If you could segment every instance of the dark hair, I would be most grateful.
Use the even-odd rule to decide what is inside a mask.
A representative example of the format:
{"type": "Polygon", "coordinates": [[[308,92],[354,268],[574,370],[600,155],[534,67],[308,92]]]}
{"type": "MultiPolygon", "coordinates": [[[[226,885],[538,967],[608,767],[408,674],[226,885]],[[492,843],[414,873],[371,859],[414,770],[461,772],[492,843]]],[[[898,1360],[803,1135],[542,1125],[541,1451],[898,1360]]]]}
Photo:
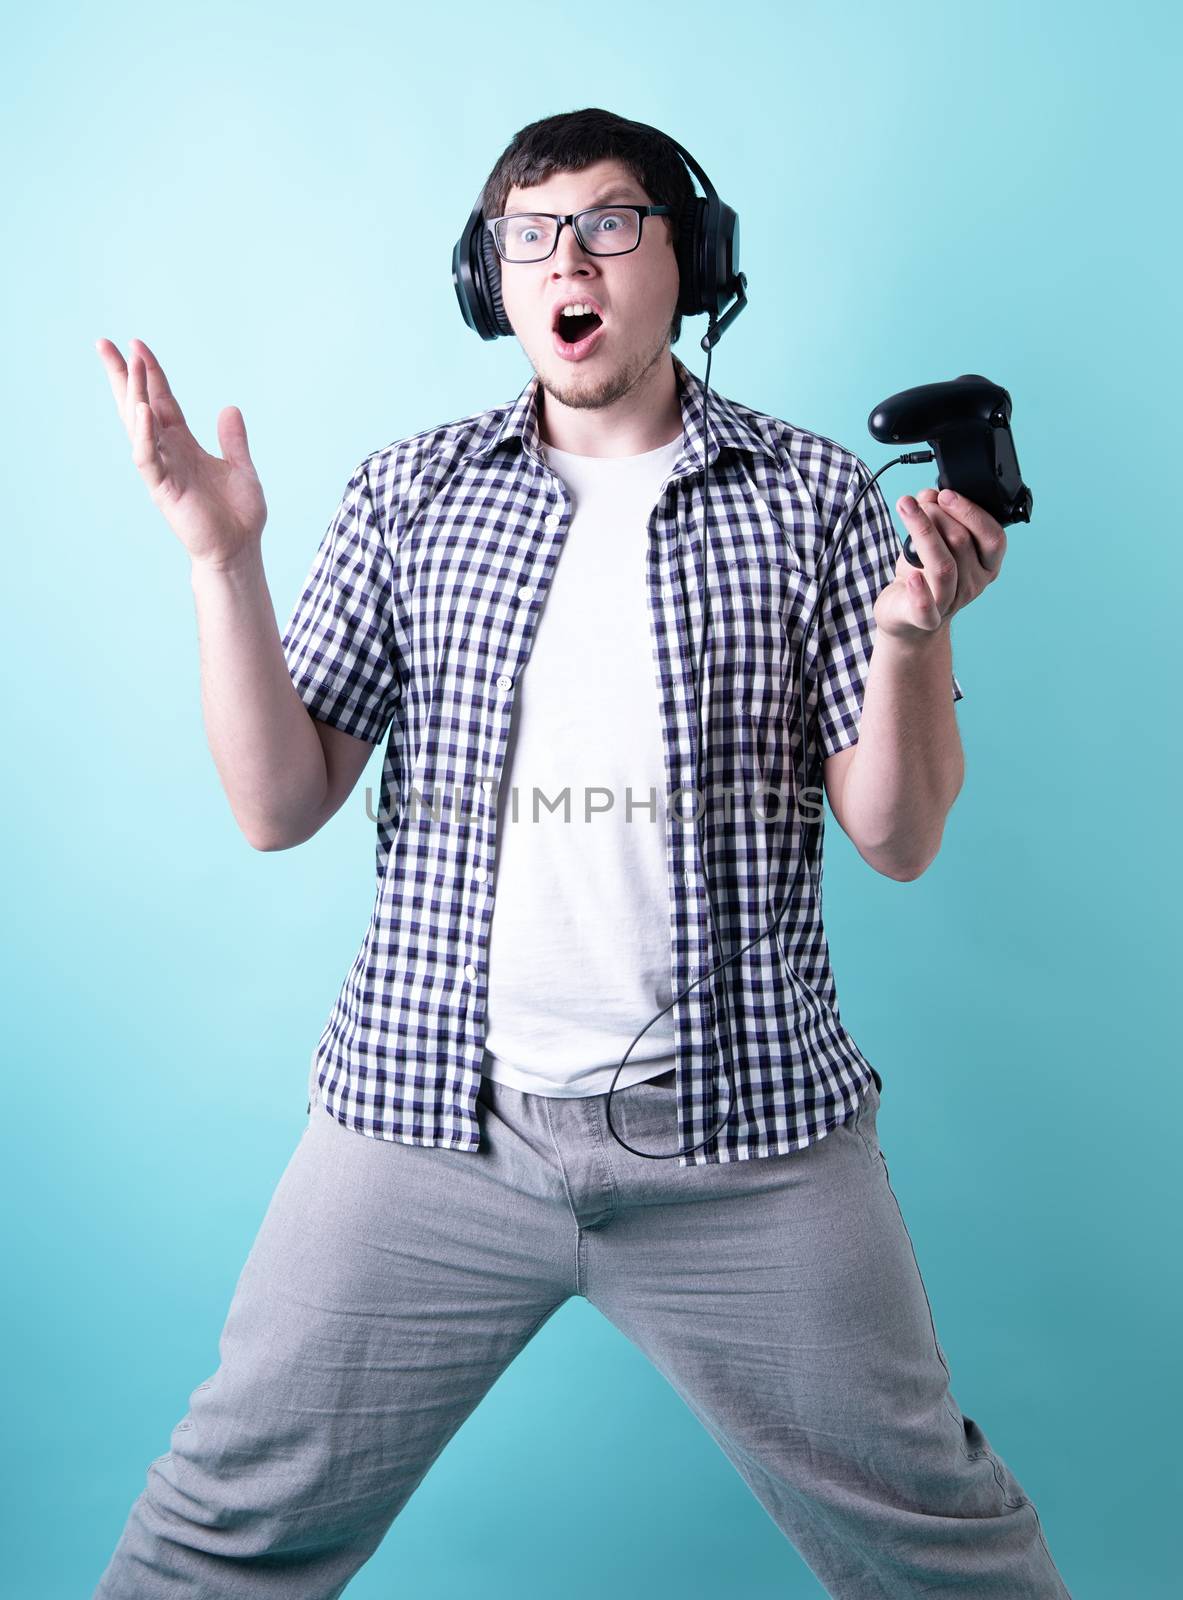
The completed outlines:
{"type": "MultiPolygon", "coordinates": [[[[592,107],[543,118],[519,129],[499,158],[482,189],[481,206],[484,219],[504,215],[509,189],[534,187],[556,173],[578,171],[601,160],[617,160],[623,164],[648,195],[651,204],[669,204],[675,209],[671,217],[650,219],[646,226],[666,224],[676,243],[679,219],[696,192],[682,157],[667,139],[606,110],[592,107]]],[[[671,345],[681,336],[681,315],[676,312],[671,327],[671,345]]]]}

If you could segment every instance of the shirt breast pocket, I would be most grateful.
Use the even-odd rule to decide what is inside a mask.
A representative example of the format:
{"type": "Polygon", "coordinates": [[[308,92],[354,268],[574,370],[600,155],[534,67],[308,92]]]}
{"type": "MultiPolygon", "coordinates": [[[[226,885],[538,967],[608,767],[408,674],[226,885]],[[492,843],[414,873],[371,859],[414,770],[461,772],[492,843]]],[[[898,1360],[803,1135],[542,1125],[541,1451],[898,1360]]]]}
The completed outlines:
{"type": "Polygon", "coordinates": [[[728,563],[718,572],[718,592],[712,584],[709,654],[721,682],[725,680],[748,716],[761,719],[782,716],[794,697],[803,603],[802,573],[790,564],[745,559],[728,563]]]}

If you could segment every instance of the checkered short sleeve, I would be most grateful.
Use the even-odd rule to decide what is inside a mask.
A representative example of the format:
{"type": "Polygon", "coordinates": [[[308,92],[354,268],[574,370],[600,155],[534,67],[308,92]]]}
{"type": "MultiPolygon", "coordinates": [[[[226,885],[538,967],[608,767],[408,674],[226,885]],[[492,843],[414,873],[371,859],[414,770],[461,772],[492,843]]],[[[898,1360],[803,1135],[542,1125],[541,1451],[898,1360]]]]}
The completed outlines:
{"type": "MultiPolygon", "coordinates": [[[[863,496],[841,536],[842,546],[830,572],[820,610],[818,664],[819,683],[818,722],[821,747],[826,757],[857,742],[865,685],[875,638],[874,604],[881,592],[893,579],[903,546],[878,482],[874,482],[863,496]]],[[[829,534],[831,542],[848,504],[871,474],[860,460],[856,482],[851,484],[829,534]]],[[[819,565],[819,580],[830,562],[833,546],[829,543],[819,565]]],[[[965,697],[954,674],[952,686],[954,703],[965,697]]]]}
{"type": "Polygon", "coordinates": [[[401,690],[393,632],[391,556],[371,498],[367,458],[353,472],[314,558],[303,588],[281,637],[290,677],[311,716],[358,738],[376,744],[390,723],[401,690]]]}

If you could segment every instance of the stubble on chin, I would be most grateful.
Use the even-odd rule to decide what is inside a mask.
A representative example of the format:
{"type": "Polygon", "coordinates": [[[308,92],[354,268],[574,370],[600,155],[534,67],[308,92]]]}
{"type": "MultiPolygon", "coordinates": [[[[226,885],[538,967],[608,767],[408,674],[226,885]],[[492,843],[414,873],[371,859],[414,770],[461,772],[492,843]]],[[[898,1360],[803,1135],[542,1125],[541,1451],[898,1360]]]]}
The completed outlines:
{"type": "Polygon", "coordinates": [[[661,357],[666,349],[666,341],[665,337],[647,358],[635,357],[599,378],[590,380],[584,375],[567,384],[556,382],[531,361],[543,391],[564,406],[574,410],[605,408],[628,394],[661,357]]]}

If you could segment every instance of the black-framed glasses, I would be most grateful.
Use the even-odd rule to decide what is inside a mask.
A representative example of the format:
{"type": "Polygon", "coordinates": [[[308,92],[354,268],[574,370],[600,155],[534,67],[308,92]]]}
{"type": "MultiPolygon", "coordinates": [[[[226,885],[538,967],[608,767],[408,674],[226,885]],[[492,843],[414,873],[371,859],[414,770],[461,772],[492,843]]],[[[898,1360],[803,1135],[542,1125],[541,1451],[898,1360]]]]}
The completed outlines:
{"type": "Polygon", "coordinates": [[[640,242],[643,219],[648,216],[673,216],[673,207],[666,205],[642,205],[630,203],[589,208],[573,214],[518,213],[487,220],[485,225],[492,233],[499,256],[509,263],[532,263],[544,260],[554,253],[562,227],[571,224],[582,248],[590,254],[615,255],[635,250],[640,242]]]}

